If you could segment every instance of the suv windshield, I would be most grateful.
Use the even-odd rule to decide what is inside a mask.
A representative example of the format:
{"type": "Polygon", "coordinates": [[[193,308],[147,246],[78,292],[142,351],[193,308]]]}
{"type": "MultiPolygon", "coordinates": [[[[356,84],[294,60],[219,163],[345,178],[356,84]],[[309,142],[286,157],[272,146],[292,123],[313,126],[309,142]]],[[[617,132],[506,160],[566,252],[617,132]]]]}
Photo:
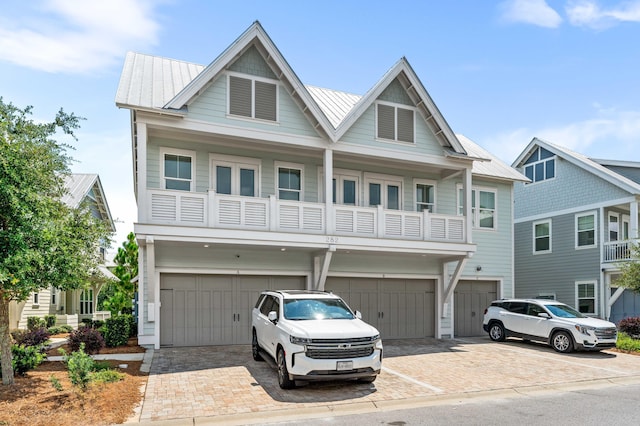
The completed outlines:
{"type": "Polygon", "coordinates": [[[338,299],[312,299],[284,299],[284,318],[291,320],[313,320],[336,319],[354,319],[354,315],[342,300],[338,299]]]}
{"type": "Polygon", "coordinates": [[[554,315],[558,317],[565,318],[585,318],[585,316],[579,312],[572,308],[566,305],[545,305],[546,308],[554,315]]]}

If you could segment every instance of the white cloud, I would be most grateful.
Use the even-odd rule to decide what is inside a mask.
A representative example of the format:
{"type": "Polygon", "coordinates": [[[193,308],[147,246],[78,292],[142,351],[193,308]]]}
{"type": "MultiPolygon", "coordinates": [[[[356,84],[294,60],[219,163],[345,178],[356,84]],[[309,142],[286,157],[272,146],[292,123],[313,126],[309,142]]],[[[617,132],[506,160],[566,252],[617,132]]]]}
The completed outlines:
{"type": "Polygon", "coordinates": [[[525,23],[548,28],[556,28],[560,26],[563,20],[561,16],[543,0],[508,0],[502,4],[502,17],[506,22],[525,23]]]}
{"type": "Polygon", "coordinates": [[[637,147],[638,135],[640,135],[640,111],[628,111],[608,110],[600,109],[595,117],[581,121],[552,127],[535,129],[523,128],[516,129],[501,133],[480,142],[483,147],[496,155],[507,164],[511,164],[534,137],[540,138],[588,156],[592,157],[622,160],[639,161],[637,147]]]}
{"type": "Polygon", "coordinates": [[[566,8],[566,12],[570,23],[576,26],[583,26],[595,29],[604,29],[622,22],[640,22],[640,1],[636,0],[623,3],[616,7],[607,9],[601,8],[596,1],[590,0],[578,0],[576,1],[570,1],[566,8]]]}
{"type": "Polygon", "coordinates": [[[44,0],[37,8],[37,12],[28,12],[0,18],[0,60],[35,69],[53,73],[85,73],[102,69],[117,63],[127,50],[143,47],[155,43],[159,27],[153,16],[153,2],[149,0],[119,0],[97,1],[57,0],[44,0]]]}

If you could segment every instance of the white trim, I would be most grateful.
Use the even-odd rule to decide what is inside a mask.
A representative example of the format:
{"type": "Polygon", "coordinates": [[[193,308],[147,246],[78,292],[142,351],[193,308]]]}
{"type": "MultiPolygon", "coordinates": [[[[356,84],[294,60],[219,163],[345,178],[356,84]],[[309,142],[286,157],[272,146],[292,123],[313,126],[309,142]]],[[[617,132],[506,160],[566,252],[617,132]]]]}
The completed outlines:
{"type": "MultiPolygon", "coordinates": [[[[493,224],[493,228],[483,227],[479,227],[479,207],[471,206],[473,230],[482,231],[498,231],[498,188],[472,185],[471,192],[476,192],[475,199],[477,205],[479,202],[480,192],[490,192],[494,194],[493,224]]],[[[458,215],[462,215],[460,211],[463,207],[459,195],[460,195],[460,191],[464,189],[462,184],[458,183],[456,186],[456,212],[458,215]]]]}
{"type": "Polygon", "coordinates": [[[279,123],[279,100],[280,84],[279,80],[273,79],[238,72],[228,71],[226,73],[226,104],[226,117],[230,119],[238,119],[252,121],[258,121],[262,123],[277,124],[279,123]],[[230,77],[242,78],[251,81],[251,115],[250,117],[232,114],[230,112],[230,77]],[[255,94],[255,82],[258,81],[275,85],[275,120],[260,119],[255,117],[255,107],[256,103],[255,94]]]}
{"type": "Polygon", "coordinates": [[[576,213],[574,217],[574,225],[575,247],[576,250],[581,250],[593,248],[598,248],[598,236],[597,219],[598,215],[596,210],[586,212],[580,213],[576,213]],[[578,221],[580,217],[593,216],[593,227],[594,237],[594,243],[590,245],[579,246],[579,236],[578,221]]]}
{"type": "MultiPolygon", "coordinates": [[[[361,206],[363,197],[362,194],[362,172],[357,170],[334,168],[333,171],[333,179],[336,179],[336,205],[344,205],[344,201],[342,188],[339,184],[344,181],[344,178],[350,178],[356,181],[355,206],[361,206]]],[[[318,193],[320,197],[320,202],[325,202],[324,171],[322,166],[318,166],[318,193]]]]}
{"type": "MultiPolygon", "coordinates": [[[[417,185],[427,185],[433,187],[433,205],[431,213],[437,213],[437,181],[433,180],[417,178],[413,178],[413,184],[412,188],[413,192],[412,199],[413,197],[413,203],[414,211],[418,211],[417,208],[418,204],[417,199],[417,185]]],[[[428,204],[427,202],[422,204],[428,204]]]]}
{"type": "Polygon", "coordinates": [[[393,142],[395,143],[416,145],[416,115],[417,109],[413,106],[392,102],[378,100],[374,102],[375,108],[374,120],[375,130],[375,140],[382,142],[393,142]],[[394,109],[394,139],[387,139],[378,135],[378,105],[383,105],[395,108],[394,109]],[[413,112],[413,141],[404,141],[398,140],[398,109],[401,108],[413,112]]]}
{"type": "MultiPolygon", "coordinates": [[[[195,182],[196,170],[196,152],[194,151],[174,148],[164,147],[160,147],[160,175],[161,189],[166,189],[165,161],[165,155],[176,155],[184,157],[191,157],[191,179],[189,180],[190,184],[190,190],[187,192],[195,192],[196,180],[195,182]]],[[[184,179],[180,179],[172,178],[173,180],[188,181],[184,179]]]]}
{"type": "Polygon", "coordinates": [[[594,297],[593,295],[594,303],[594,312],[583,312],[583,314],[588,315],[598,315],[598,295],[597,286],[598,280],[582,280],[580,281],[575,281],[575,307],[579,312],[579,299],[592,299],[588,297],[579,298],[579,285],[593,285],[593,289],[594,297]]]}
{"type": "Polygon", "coordinates": [[[533,254],[536,255],[552,253],[552,219],[550,218],[548,219],[536,221],[532,223],[532,238],[533,242],[532,246],[533,254]],[[536,225],[542,224],[547,222],[549,226],[549,235],[548,233],[549,241],[549,249],[547,250],[536,251],[536,225]]]}
{"type": "Polygon", "coordinates": [[[547,212],[535,215],[519,218],[514,220],[514,223],[522,223],[547,218],[551,216],[555,217],[568,214],[573,214],[595,209],[611,207],[616,205],[629,203],[635,201],[635,197],[627,197],[627,198],[612,200],[608,200],[604,202],[574,207],[572,208],[554,211],[547,212]]]}
{"type": "Polygon", "coordinates": [[[607,211],[606,222],[607,226],[606,227],[606,240],[604,240],[608,242],[617,241],[621,241],[621,226],[620,214],[616,212],[611,211],[607,211]],[[615,222],[614,222],[617,226],[616,234],[616,239],[614,240],[611,239],[611,218],[615,218],[615,222]]]}
{"type": "Polygon", "coordinates": [[[364,172],[363,177],[364,182],[363,185],[363,198],[364,206],[370,206],[369,192],[369,185],[373,183],[381,185],[381,206],[385,209],[389,209],[388,204],[388,186],[398,186],[398,211],[404,211],[404,178],[401,176],[390,175],[364,172]]]}
{"type": "Polygon", "coordinates": [[[275,195],[277,199],[280,199],[279,194],[280,190],[279,185],[279,168],[284,168],[296,170],[300,170],[300,184],[299,197],[298,201],[305,201],[304,194],[304,164],[276,161],[274,161],[274,177],[275,195]]]}
{"type": "Polygon", "coordinates": [[[215,168],[218,165],[232,168],[232,174],[231,191],[233,195],[240,195],[240,169],[250,169],[255,171],[254,182],[254,197],[261,197],[261,160],[257,158],[225,155],[210,153],[209,158],[210,188],[212,190],[217,191],[217,174],[215,168]]]}

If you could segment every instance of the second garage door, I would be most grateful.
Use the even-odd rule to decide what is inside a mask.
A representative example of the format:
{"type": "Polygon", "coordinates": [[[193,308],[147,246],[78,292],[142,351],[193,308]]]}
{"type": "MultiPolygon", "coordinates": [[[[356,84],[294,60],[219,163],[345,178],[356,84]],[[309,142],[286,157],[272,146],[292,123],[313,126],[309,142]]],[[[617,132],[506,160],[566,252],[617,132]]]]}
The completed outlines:
{"type": "Polygon", "coordinates": [[[160,281],[160,342],[162,346],[196,346],[234,344],[248,344],[251,340],[251,311],[261,291],[267,289],[305,289],[305,277],[241,276],[182,274],[161,274],[160,281]]]}
{"type": "Polygon", "coordinates": [[[435,280],[427,280],[348,278],[331,277],[326,280],[325,289],[341,296],[349,304],[352,309],[362,312],[363,320],[376,327],[380,332],[383,339],[434,337],[435,333],[435,280]]]}
{"type": "Polygon", "coordinates": [[[461,280],[457,286],[454,295],[454,333],[456,337],[461,337],[482,336],[487,334],[483,330],[482,325],[484,309],[488,307],[491,302],[497,298],[497,283],[494,281],[465,281],[461,280]]]}

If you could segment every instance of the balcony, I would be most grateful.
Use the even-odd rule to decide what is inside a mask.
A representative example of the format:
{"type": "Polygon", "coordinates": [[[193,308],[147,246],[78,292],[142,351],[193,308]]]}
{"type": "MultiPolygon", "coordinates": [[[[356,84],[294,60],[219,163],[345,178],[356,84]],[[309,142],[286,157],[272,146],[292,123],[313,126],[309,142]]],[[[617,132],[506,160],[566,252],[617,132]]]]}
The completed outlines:
{"type": "Polygon", "coordinates": [[[633,259],[633,252],[632,247],[635,241],[629,240],[624,241],[619,241],[605,242],[604,247],[603,262],[618,262],[629,261],[633,259]]]}
{"type": "Polygon", "coordinates": [[[152,224],[161,224],[217,228],[222,229],[234,229],[344,236],[462,243],[466,242],[465,221],[464,216],[433,214],[427,212],[414,212],[382,209],[382,206],[372,207],[364,207],[344,205],[335,205],[328,213],[324,203],[316,203],[280,200],[273,196],[261,198],[217,194],[212,191],[208,193],[198,193],[164,190],[149,190],[148,195],[149,215],[146,222],[152,224]]]}

